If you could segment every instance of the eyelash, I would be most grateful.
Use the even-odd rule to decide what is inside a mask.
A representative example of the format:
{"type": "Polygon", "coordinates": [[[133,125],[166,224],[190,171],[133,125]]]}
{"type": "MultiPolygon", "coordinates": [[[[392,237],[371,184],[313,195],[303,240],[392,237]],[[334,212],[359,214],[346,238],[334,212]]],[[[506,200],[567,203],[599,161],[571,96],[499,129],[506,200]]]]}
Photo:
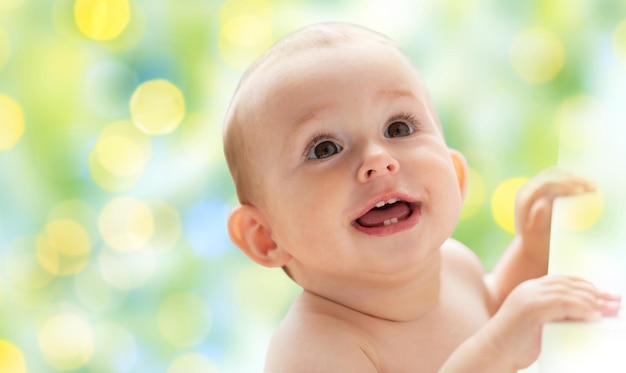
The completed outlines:
{"type": "MultiPolygon", "coordinates": [[[[420,127],[420,123],[414,115],[410,113],[406,112],[402,112],[395,115],[390,118],[385,128],[391,124],[397,121],[404,121],[413,128],[414,131],[418,131],[420,127]]],[[[304,159],[308,159],[307,158],[313,148],[321,142],[327,140],[332,140],[334,136],[326,132],[320,132],[314,136],[305,149],[303,156],[304,159]]]]}
{"type": "Polygon", "coordinates": [[[308,156],[313,148],[321,142],[327,140],[332,140],[333,138],[334,137],[330,134],[325,132],[321,132],[317,134],[316,134],[309,143],[309,144],[305,149],[304,153],[303,154],[303,158],[307,159],[308,156]]]}
{"type": "Polygon", "coordinates": [[[401,120],[406,122],[411,126],[412,126],[415,131],[418,131],[420,127],[420,123],[414,115],[410,113],[406,112],[401,112],[401,113],[394,115],[388,122],[387,126],[397,121],[401,120]]]}

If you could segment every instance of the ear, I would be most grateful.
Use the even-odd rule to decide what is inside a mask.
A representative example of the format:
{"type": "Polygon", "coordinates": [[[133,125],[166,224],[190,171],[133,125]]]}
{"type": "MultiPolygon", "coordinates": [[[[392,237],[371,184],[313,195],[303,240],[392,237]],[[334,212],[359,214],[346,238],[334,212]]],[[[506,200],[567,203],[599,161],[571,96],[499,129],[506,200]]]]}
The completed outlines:
{"type": "Polygon", "coordinates": [[[466,160],[464,156],[458,151],[453,149],[449,149],[452,161],[456,172],[459,185],[462,197],[465,198],[467,185],[467,178],[468,168],[466,160]]]}
{"type": "Polygon", "coordinates": [[[265,218],[256,207],[249,205],[241,205],[234,208],[231,212],[228,218],[228,232],[233,243],[237,246],[249,257],[254,261],[266,267],[282,267],[290,260],[292,256],[277,246],[273,239],[271,230],[265,218]]]}

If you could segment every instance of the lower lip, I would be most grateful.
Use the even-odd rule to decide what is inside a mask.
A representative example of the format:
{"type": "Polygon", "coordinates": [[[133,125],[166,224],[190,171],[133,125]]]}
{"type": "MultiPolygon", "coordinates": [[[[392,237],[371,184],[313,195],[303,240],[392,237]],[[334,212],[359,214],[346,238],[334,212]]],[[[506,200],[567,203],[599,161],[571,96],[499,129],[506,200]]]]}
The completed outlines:
{"type": "Polygon", "coordinates": [[[353,225],[356,229],[361,232],[373,236],[387,236],[395,234],[409,229],[416,225],[421,215],[421,206],[417,205],[413,207],[411,214],[407,218],[403,220],[393,224],[374,227],[366,227],[362,226],[355,222],[354,221],[353,225]]]}

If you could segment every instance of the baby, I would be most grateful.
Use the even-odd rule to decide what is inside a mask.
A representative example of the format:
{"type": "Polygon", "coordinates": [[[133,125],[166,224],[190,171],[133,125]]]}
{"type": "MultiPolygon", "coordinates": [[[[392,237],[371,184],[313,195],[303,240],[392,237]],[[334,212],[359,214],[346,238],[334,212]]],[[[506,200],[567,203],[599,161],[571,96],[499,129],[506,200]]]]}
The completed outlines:
{"type": "Polygon", "coordinates": [[[618,313],[620,297],[599,291],[584,279],[560,276],[546,276],[552,202],[556,197],[580,194],[595,189],[587,180],[551,169],[536,176],[520,191],[516,204],[517,235],[491,273],[486,274],[477,256],[467,247],[449,238],[459,218],[467,181],[467,168],[462,154],[447,147],[440,124],[426,88],[407,56],[387,37],[353,24],[327,23],[308,26],[288,36],[262,55],[245,73],[232,100],[226,120],[224,139],[225,154],[241,204],[233,209],[227,224],[232,241],[255,262],[268,267],[281,267],[303,289],[272,338],[266,360],[265,372],[498,372],[514,372],[531,364],[539,355],[542,324],[546,322],[568,320],[595,320],[618,313]]]}

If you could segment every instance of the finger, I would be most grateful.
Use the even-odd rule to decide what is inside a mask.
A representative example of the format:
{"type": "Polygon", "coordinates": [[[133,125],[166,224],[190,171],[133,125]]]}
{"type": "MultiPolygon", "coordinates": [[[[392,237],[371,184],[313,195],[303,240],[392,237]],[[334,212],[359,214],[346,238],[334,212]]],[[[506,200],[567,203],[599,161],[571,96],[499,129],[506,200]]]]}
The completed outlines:
{"type": "Polygon", "coordinates": [[[597,189],[596,185],[592,183],[588,180],[577,176],[572,176],[566,179],[550,180],[537,180],[537,184],[529,186],[528,194],[527,198],[531,200],[536,200],[540,198],[546,198],[553,199],[564,196],[571,196],[596,191],[597,189]]]}
{"type": "Polygon", "coordinates": [[[597,305],[599,310],[603,316],[616,316],[619,312],[621,308],[621,296],[619,295],[607,293],[599,293],[597,300],[597,305]]]}
{"type": "Polygon", "coordinates": [[[621,308],[621,295],[601,291],[590,282],[578,277],[564,276],[554,276],[554,291],[561,295],[564,308],[573,307],[569,310],[563,310],[568,313],[567,319],[594,320],[602,316],[616,316],[619,312],[621,308]],[[576,307],[582,307],[578,310],[576,307]]]}

